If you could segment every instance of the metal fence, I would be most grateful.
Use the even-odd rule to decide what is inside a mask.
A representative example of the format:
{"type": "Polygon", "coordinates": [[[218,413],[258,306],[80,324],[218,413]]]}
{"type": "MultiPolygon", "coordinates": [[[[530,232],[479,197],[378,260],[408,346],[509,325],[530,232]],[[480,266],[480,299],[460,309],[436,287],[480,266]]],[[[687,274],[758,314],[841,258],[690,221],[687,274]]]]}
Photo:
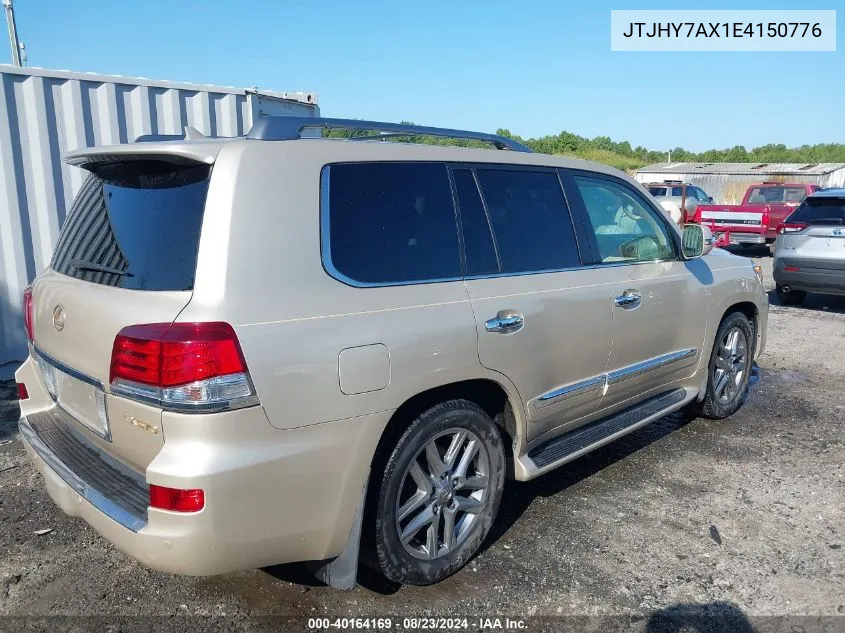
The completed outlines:
{"type": "Polygon", "coordinates": [[[636,170],[635,179],[642,183],[659,182],[666,180],[679,180],[699,187],[720,204],[740,204],[748,186],[766,181],[815,184],[824,187],[845,187],[845,164],[837,163],[797,164],[712,163],[676,163],[654,165],[636,170]]]}
{"type": "Polygon", "coordinates": [[[0,284],[0,365],[25,358],[26,343],[21,314],[22,292],[38,272],[47,265],[67,211],[84,178],[83,170],[66,165],[61,158],[69,151],[89,146],[132,142],[143,134],[180,134],[188,125],[209,136],[239,136],[248,131],[254,120],[263,115],[319,116],[314,93],[281,93],[223,87],[0,65],[0,284]]]}

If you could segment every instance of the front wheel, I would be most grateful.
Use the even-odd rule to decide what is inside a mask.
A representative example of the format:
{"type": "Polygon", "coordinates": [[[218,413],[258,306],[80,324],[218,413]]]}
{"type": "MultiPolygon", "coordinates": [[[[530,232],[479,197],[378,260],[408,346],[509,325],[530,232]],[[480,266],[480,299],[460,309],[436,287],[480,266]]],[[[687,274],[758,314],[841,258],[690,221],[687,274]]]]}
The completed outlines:
{"type": "Polygon", "coordinates": [[[424,585],[435,583],[458,571],[476,553],[494,521],[502,495],[505,476],[505,457],[500,434],[495,424],[480,407],[466,400],[451,400],[433,407],[415,419],[399,440],[388,458],[383,475],[377,475],[377,498],[375,502],[375,553],[379,570],[392,581],[405,584],[424,585]]]}
{"type": "Polygon", "coordinates": [[[694,405],[695,413],[711,419],[720,419],[728,417],[737,411],[747,398],[754,345],[754,332],[751,322],[743,313],[733,312],[725,317],[720,325],[716,335],[708,367],[708,378],[704,400],[694,405]]]}

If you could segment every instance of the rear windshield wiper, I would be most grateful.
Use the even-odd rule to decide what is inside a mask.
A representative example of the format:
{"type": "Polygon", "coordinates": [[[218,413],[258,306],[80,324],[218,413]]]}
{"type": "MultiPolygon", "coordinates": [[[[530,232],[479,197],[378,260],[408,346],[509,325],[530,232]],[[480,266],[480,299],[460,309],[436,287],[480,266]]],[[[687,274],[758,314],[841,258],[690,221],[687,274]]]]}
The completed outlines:
{"type": "Polygon", "coordinates": [[[107,266],[95,262],[76,259],[71,259],[69,263],[75,268],[81,270],[87,270],[112,274],[128,277],[134,277],[132,273],[107,266]]]}

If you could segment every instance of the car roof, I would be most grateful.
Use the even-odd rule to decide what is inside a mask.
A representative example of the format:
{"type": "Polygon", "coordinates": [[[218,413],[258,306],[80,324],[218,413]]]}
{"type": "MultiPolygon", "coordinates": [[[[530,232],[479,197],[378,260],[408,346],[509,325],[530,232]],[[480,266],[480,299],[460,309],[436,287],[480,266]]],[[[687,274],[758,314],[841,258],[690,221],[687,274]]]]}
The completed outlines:
{"type": "Polygon", "coordinates": [[[808,197],[816,198],[845,198],[845,188],[828,188],[830,189],[824,189],[815,192],[808,197]]]}
{"type": "Polygon", "coordinates": [[[811,183],[801,183],[779,182],[772,182],[768,182],[756,183],[748,186],[750,188],[785,187],[805,188],[809,186],[816,186],[811,183]]]}
{"type": "Polygon", "coordinates": [[[392,142],[375,139],[360,140],[337,138],[307,138],[291,140],[257,140],[241,137],[236,138],[171,141],[155,141],[107,146],[98,146],[76,150],[67,154],[65,160],[68,164],[84,167],[97,163],[126,159],[153,158],[160,155],[174,156],[190,162],[213,164],[221,150],[226,146],[257,147],[264,146],[297,147],[300,152],[325,154],[328,161],[359,160],[363,162],[384,160],[492,163],[575,169],[620,177],[641,187],[642,185],[623,172],[607,165],[575,158],[540,153],[419,143],[392,142]]]}

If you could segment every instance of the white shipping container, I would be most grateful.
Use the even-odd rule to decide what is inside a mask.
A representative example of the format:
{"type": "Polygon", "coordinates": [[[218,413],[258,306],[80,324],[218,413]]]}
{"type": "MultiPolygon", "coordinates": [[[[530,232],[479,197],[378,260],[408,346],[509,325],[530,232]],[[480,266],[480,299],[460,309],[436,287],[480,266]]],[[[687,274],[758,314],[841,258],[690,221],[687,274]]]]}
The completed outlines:
{"type": "Polygon", "coordinates": [[[258,117],[269,115],[320,116],[314,93],[283,93],[205,85],[1,65],[2,91],[0,98],[0,369],[0,374],[8,374],[10,368],[2,365],[26,358],[26,339],[22,324],[21,302],[23,291],[35,275],[49,263],[58,234],[71,203],[85,176],[83,171],[62,162],[66,152],[89,146],[132,142],[140,136],[150,134],[182,134],[187,125],[208,136],[239,136],[245,134],[258,117]]]}

